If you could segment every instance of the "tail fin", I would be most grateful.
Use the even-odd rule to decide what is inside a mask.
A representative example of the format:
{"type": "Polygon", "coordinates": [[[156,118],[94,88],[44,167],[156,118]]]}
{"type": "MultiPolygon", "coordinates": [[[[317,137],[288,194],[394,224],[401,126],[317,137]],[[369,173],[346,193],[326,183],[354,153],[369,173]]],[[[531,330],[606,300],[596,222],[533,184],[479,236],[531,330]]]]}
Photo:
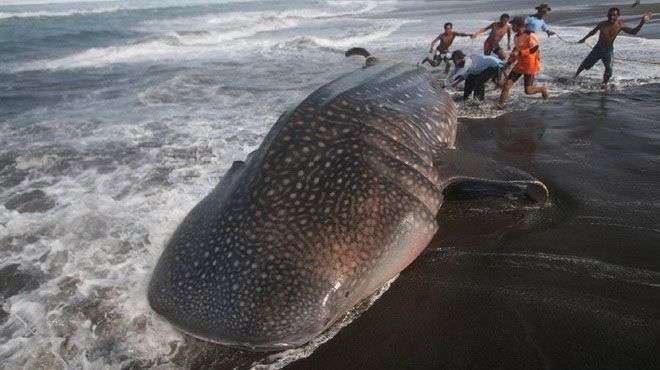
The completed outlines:
{"type": "Polygon", "coordinates": [[[378,61],[378,59],[370,54],[366,49],[359,47],[355,47],[350,49],[345,52],[345,56],[348,57],[355,55],[361,56],[366,58],[365,64],[365,68],[375,65],[378,61]]]}
{"type": "Polygon", "coordinates": [[[362,56],[366,58],[368,58],[372,55],[365,49],[360,47],[355,47],[350,49],[345,52],[345,56],[348,57],[355,55],[357,55],[362,56]]]}

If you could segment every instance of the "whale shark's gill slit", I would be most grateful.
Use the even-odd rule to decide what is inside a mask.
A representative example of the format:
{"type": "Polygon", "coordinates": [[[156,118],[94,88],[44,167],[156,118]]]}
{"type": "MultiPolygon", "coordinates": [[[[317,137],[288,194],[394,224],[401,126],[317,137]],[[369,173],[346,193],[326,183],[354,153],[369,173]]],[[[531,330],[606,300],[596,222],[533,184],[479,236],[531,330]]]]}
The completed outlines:
{"type": "Polygon", "coordinates": [[[411,121],[400,111],[391,107],[378,107],[375,101],[368,100],[352,97],[347,97],[343,100],[349,101],[351,106],[366,107],[373,106],[368,115],[364,113],[355,118],[355,112],[347,108],[343,108],[339,106],[335,108],[336,112],[331,119],[323,119],[330,124],[348,126],[358,128],[367,127],[379,131],[384,135],[392,137],[399,143],[418,155],[422,161],[432,164],[430,147],[430,143],[437,144],[437,140],[435,140],[427,134],[423,137],[418,135],[419,128],[417,124],[411,121]],[[344,120],[341,117],[349,117],[353,115],[352,121],[344,120]],[[396,122],[403,122],[405,125],[397,125],[396,122]]]}
{"type": "Polygon", "coordinates": [[[309,357],[315,350],[338,334],[342,329],[350,324],[357,319],[369,309],[382,295],[386,293],[394,282],[395,282],[399,275],[396,275],[371,295],[355,306],[326,330],[321,334],[304,345],[300,347],[279,352],[271,355],[259,361],[255,362],[251,365],[251,370],[279,370],[296,361],[309,357]]]}
{"type": "Polygon", "coordinates": [[[416,171],[428,181],[433,187],[437,187],[437,182],[433,165],[432,159],[425,159],[413,150],[407,147],[400,141],[387,135],[380,131],[371,127],[366,127],[365,130],[371,130],[375,135],[373,136],[369,135],[360,139],[363,143],[368,145],[388,156],[390,159],[395,160],[406,166],[412,170],[416,171]]]}
{"type": "MultiPolygon", "coordinates": [[[[435,185],[426,179],[426,177],[413,168],[381,151],[379,154],[384,158],[371,157],[368,160],[369,165],[385,179],[396,187],[402,192],[409,195],[415,200],[419,202],[420,207],[432,220],[439,209],[442,195],[435,185]],[[404,179],[400,178],[401,167],[410,172],[404,179]],[[388,158],[390,163],[385,163],[388,158]]],[[[374,147],[370,143],[366,145],[374,147]]]]}

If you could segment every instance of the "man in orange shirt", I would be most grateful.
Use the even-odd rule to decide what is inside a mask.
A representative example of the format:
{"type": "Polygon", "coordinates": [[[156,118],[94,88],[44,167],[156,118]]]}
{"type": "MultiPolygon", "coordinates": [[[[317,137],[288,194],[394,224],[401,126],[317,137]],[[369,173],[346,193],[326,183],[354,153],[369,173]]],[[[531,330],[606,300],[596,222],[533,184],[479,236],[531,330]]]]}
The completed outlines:
{"type": "Polygon", "coordinates": [[[509,67],[515,63],[513,70],[508,75],[506,82],[504,83],[498,104],[498,108],[503,108],[505,104],[512,86],[521,76],[524,76],[525,93],[528,95],[541,94],[544,99],[548,99],[548,93],[545,87],[538,87],[534,86],[535,75],[540,71],[540,61],[539,42],[538,37],[535,33],[527,31],[524,17],[515,17],[511,23],[515,33],[514,42],[515,47],[505,66],[509,67]]]}

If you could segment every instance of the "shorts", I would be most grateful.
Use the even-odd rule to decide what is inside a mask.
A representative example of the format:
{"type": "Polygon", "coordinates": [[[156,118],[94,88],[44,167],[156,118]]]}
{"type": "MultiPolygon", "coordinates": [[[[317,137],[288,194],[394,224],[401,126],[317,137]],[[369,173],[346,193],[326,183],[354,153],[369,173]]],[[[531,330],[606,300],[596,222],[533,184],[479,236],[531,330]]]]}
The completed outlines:
{"type": "Polygon", "coordinates": [[[449,51],[444,51],[436,50],[433,59],[436,62],[447,62],[451,61],[451,52],[449,51]]]}
{"type": "Polygon", "coordinates": [[[468,74],[466,78],[464,92],[464,99],[468,99],[473,92],[475,97],[478,100],[484,100],[485,94],[485,85],[488,80],[495,79],[497,78],[500,70],[500,68],[495,67],[491,67],[484,70],[477,74],[468,74]]]}
{"type": "MultiPolygon", "coordinates": [[[[531,74],[524,74],[524,86],[526,87],[530,87],[534,85],[535,77],[535,75],[531,74]]],[[[523,74],[516,72],[512,72],[508,75],[507,79],[512,81],[513,83],[517,82],[517,81],[523,74]]]]}
{"type": "Polygon", "coordinates": [[[604,47],[596,45],[589,54],[584,60],[581,64],[581,67],[586,70],[590,69],[601,59],[607,72],[612,70],[613,58],[613,47],[604,47]]]}
{"type": "Polygon", "coordinates": [[[489,42],[487,39],[484,45],[484,55],[490,55],[493,53],[497,54],[498,52],[503,50],[499,43],[499,41],[497,42],[489,42]]]}

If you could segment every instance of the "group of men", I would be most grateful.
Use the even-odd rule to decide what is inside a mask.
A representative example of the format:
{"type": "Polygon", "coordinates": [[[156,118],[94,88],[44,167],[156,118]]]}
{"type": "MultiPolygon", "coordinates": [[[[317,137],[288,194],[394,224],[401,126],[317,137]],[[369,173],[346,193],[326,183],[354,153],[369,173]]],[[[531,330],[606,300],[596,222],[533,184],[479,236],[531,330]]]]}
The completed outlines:
{"type": "MultiPolygon", "coordinates": [[[[543,18],[552,10],[548,4],[542,4],[536,7],[536,13],[527,17],[516,16],[512,20],[508,14],[502,14],[500,20],[471,34],[454,31],[451,23],[444,24],[444,32],[432,41],[430,52],[433,56],[425,58],[422,62],[436,67],[445,62],[445,73],[449,74],[447,84],[455,87],[465,80],[464,99],[468,99],[472,95],[479,100],[483,100],[485,96],[485,84],[492,79],[501,90],[498,107],[503,108],[506,103],[511,87],[522,76],[526,95],[540,94],[546,100],[549,95],[546,88],[535,86],[535,79],[540,70],[540,41],[537,34],[543,30],[549,37],[557,34],[548,28],[543,18]],[[474,38],[487,31],[491,31],[484,43],[483,54],[474,54],[470,56],[472,64],[466,69],[465,55],[461,50],[449,51],[456,37],[469,37],[474,38]],[[507,48],[510,52],[508,56],[500,44],[506,34],[507,38],[507,48]],[[513,40],[514,47],[511,51],[511,32],[515,33],[513,40]],[[454,71],[449,75],[452,62],[455,66],[454,71]]],[[[577,43],[583,43],[590,37],[599,32],[599,41],[577,69],[574,79],[584,70],[590,70],[600,59],[605,67],[602,85],[605,89],[612,75],[613,43],[620,31],[634,35],[640,31],[643,25],[651,19],[651,13],[646,13],[635,28],[628,28],[619,18],[621,11],[617,8],[609,8],[607,15],[607,20],[600,23],[582,39],[577,43]]]]}

